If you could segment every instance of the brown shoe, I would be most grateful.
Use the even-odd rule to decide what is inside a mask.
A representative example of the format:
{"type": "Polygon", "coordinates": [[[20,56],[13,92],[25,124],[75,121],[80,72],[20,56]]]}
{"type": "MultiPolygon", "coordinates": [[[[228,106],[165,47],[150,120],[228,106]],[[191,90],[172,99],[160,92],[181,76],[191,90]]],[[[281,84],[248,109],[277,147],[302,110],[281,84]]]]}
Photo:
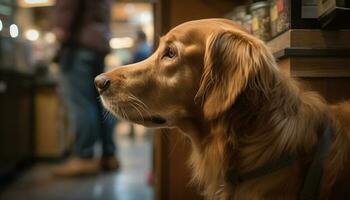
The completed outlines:
{"type": "Polygon", "coordinates": [[[103,156],[100,161],[100,164],[103,170],[110,171],[114,171],[119,169],[120,167],[120,166],[119,162],[115,156],[103,156]]]}
{"type": "Polygon", "coordinates": [[[57,167],[53,170],[53,174],[57,176],[61,176],[68,177],[77,176],[92,175],[96,174],[100,171],[100,167],[98,161],[94,159],[83,159],[74,157],[57,167]]]}

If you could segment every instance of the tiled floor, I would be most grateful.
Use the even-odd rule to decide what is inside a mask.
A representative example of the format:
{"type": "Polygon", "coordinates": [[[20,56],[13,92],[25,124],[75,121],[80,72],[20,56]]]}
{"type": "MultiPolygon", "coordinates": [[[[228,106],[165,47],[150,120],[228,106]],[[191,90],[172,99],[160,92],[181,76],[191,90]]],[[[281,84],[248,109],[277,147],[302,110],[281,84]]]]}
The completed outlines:
{"type": "Polygon", "coordinates": [[[118,154],[122,167],[119,172],[107,173],[102,173],[96,176],[77,178],[58,178],[51,176],[50,172],[53,166],[48,164],[37,164],[31,169],[22,175],[12,184],[5,188],[0,195],[1,200],[72,200],[88,200],[92,199],[111,200],[149,200],[153,199],[153,188],[147,184],[146,180],[147,174],[151,168],[151,155],[152,150],[150,137],[137,137],[133,140],[125,136],[118,136],[118,154]]]}

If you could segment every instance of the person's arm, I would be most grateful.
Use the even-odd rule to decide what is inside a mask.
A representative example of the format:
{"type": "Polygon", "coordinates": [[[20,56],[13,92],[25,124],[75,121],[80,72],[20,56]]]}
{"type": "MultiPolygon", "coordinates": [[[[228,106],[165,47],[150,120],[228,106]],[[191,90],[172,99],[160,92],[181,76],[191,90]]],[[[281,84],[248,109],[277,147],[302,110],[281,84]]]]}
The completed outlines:
{"type": "Polygon", "coordinates": [[[54,32],[56,35],[57,39],[61,42],[68,40],[71,34],[71,30],[74,23],[76,19],[79,6],[80,0],[57,0],[53,15],[54,29],[53,27],[54,32]]]}

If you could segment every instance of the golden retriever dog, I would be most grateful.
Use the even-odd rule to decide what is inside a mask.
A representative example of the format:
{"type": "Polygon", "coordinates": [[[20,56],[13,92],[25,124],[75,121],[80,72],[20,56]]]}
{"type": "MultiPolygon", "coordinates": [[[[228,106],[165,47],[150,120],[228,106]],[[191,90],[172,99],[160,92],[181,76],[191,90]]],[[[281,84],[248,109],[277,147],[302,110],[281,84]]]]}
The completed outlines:
{"type": "Polygon", "coordinates": [[[176,27],[160,39],[159,47],[152,56],[141,62],[117,68],[96,77],[95,84],[100,93],[103,105],[116,116],[148,127],[177,128],[190,139],[192,147],[189,163],[193,171],[193,182],[198,185],[206,199],[258,199],[308,199],[300,194],[304,191],[313,191],[311,199],[350,199],[350,102],[330,106],[316,93],[302,90],[293,79],[282,74],[277,65],[274,58],[263,42],[249,34],[229,20],[221,19],[207,19],[187,22],[176,27]],[[306,182],[308,176],[311,180],[311,184],[306,182]]]}

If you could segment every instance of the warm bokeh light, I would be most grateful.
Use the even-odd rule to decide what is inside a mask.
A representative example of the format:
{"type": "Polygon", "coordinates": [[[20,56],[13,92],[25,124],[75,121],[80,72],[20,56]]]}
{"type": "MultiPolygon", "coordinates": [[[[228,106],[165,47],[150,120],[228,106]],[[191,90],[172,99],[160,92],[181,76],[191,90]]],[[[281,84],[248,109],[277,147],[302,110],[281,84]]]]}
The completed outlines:
{"type": "Polygon", "coordinates": [[[56,37],[54,33],[50,32],[49,32],[44,35],[44,39],[47,43],[51,44],[56,42],[56,37]]]}
{"type": "Polygon", "coordinates": [[[13,39],[14,38],[18,37],[19,33],[18,26],[16,24],[12,24],[11,26],[10,24],[10,35],[13,39]]]}
{"type": "Polygon", "coordinates": [[[35,7],[48,6],[52,6],[54,5],[56,1],[54,0],[18,0],[18,3],[20,7],[35,7]]]}
{"type": "Polygon", "coordinates": [[[110,41],[110,46],[112,49],[116,49],[131,48],[134,44],[134,40],[130,37],[122,37],[118,38],[112,38],[110,41]]]}
{"type": "Polygon", "coordinates": [[[38,40],[38,39],[40,35],[38,31],[34,29],[29,29],[31,30],[27,30],[25,34],[26,39],[31,40],[29,41],[34,41],[38,40]]]}
{"type": "Polygon", "coordinates": [[[46,3],[49,1],[47,0],[25,0],[24,2],[28,3],[29,4],[42,3],[46,3]]]}

